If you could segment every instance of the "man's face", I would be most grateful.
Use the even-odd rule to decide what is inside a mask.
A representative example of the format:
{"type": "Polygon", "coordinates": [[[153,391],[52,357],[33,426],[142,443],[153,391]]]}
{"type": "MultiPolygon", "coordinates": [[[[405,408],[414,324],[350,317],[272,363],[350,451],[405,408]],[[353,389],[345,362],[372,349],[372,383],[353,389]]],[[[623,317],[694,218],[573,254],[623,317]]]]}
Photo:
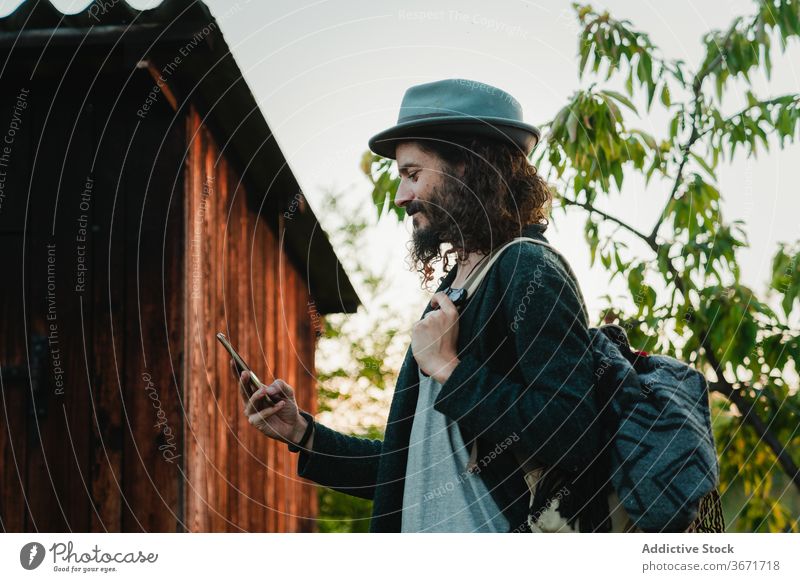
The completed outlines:
{"type": "MultiPolygon", "coordinates": [[[[423,150],[414,142],[401,142],[396,149],[396,160],[401,181],[395,197],[395,204],[404,208],[413,221],[412,241],[415,255],[422,256],[437,253],[442,242],[440,235],[443,228],[452,220],[444,202],[448,197],[443,195],[458,188],[458,178],[451,175],[451,171],[438,156],[423,150]]],[[[458,168],[462,173],[464,168],[458,168]]]]}

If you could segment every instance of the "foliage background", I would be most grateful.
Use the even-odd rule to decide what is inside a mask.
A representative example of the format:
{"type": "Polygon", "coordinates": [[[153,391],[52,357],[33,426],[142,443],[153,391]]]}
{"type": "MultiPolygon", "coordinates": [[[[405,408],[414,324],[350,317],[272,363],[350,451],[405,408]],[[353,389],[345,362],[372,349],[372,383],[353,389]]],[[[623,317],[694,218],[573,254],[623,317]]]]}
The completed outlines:
{"type": "MultiPolygon", "coordinates": [[[[796,140],[800,129],[800,98],[797,94],[757,95],[751,80],[759,71],[770,77],[773,51],[783,51],[800,36],[800,0],[754,1],[752,13],[736,18],[726,30],[711,30],[704,36],[705,54],[701,62],[690,64],[663,56],[646,33],[588,5],[574,4],[578,35],[578,73],[585,82],[551,121],[540,125],[548,134],[531,159],[551,183],[556,200],[552,220],[567,211],[586,213],[584,235],[593,263],[598,259],[612,278],[624,278],[632,300],[623,304],[609,295],[600,321],[621,323],[638,349],[668,354],[692,363],[706,374],[710,384],[713,424],[722,469],[720,486],[729,531],[800,531],[800,426],[797,363],[800,351],[800,240],[783,241],[773,253],[771,281],[761,294],[741,283],[736,254],[749,243],[741,221],[726,221],[716,172],[720,165],[741,163],[742,157],[762,155],[796,140]],[[630,177],[639,175],[661,195],[647,200],[663,208],[655,224],[645,229],[618,219],[609,209],[625,184],[642,182],[630,177]],[[654,135],[634,126],[645,118],[665,121],[662,133],[654,135]]],[[[339,197],[329,196],[326,210],[348,218],[334,240],[354,278],[362,281],[369,294],[368,309],[353,318],[329,317],[321,351],[330,340],[333,352],[343,348],[351,357],[326,367],[320,377],[322,410],[354,413],[353,433],[379,437],[396,375],[416,313],[397,314],[381,300],[381,273],[358,261],[360,246],[375,220],[338,206],[339,197]]],[[[367,531],[370,503],[321,489],[321,531],[367,531]]],[[[372,200],[380,220],[405,216],[392,202],[398,180],[390,161],[365,153],[361,168],[373,184],[372,200]]]]}

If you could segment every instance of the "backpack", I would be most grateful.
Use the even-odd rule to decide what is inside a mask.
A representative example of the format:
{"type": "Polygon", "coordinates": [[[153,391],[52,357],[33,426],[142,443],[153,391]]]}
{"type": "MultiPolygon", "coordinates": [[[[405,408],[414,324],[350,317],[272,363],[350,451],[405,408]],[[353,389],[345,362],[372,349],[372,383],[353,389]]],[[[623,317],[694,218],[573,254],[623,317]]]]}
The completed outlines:
{"type": "MultiPolygon", "coordinates": [[[[719,468],[710,421],[707,380],[701,373],[687,364],[668,356],[635,351],[631,347],[624,329],[618,325],[608,324],[588,329],[595,373],[594,396],[601,417],[606,446],[597,459],[570,483],[570,489],[580,494],[567,497],[558,494],[570,476],[555,468],[542,467],[530,459],[517,457],[530,493],[528,524],[532,532],[571,531],[663,532],[724,532],[724,523],[718,491],[719,468]]],[[[465,298],[471,298],[492,265],[509,246],[521,242],[530,242],[547,247],[558,256],[572,280],[588,322],[588,312],[574,273],[565,257],[549,244],[533,238],[518,237],[492,252],[469,276],[464,284],[465,298]]],[[[476,469],[477,442],[473,441],[468,470],[476,469]]]]}

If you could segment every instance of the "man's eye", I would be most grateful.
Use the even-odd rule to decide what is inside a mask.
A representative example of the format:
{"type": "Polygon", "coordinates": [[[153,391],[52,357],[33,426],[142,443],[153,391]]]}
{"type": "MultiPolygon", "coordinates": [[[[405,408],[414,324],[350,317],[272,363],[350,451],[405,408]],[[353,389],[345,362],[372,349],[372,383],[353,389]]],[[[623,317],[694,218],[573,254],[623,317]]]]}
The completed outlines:
{"type": "Polygon", "coordinates": [[[409,175],[409,179],[410,179],[414,182],[418,181],[417,180],[417,174],[420,172],[415,172],[410,174],[409,175]]]}

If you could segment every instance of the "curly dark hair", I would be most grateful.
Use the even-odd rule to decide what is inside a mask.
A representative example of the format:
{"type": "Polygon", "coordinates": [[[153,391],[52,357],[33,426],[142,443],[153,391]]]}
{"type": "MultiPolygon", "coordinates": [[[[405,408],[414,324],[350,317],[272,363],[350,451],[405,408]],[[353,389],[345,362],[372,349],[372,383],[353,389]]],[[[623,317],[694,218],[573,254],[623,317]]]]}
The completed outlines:
{"type": "Polygon", "coordinates": [[[488,253],[521,234],[523,227],[532,224],[549,224],[547,217],[552,203],[552,194],[546,182],[520,149],[504,142],[483,138],[428,136],[412,141],[425,152],[435,155],[441,160],[444,184],[442,188],[435,188],[425,209],[431,223],[430,236],[438,236],[438,241],[412,249],[412,267],[422,275],[422,286],[427,289],[433,277],[435,263],[442,261],[445,274],[451,270],[449,255],[455,254],[461,259],[474,252],[488,253]],[[462,163],[465,167],[463,176],[459,178],[454,170],[462,163]],[[452,247],[442,250],[440,243],[449,243],[452,247]]]}

